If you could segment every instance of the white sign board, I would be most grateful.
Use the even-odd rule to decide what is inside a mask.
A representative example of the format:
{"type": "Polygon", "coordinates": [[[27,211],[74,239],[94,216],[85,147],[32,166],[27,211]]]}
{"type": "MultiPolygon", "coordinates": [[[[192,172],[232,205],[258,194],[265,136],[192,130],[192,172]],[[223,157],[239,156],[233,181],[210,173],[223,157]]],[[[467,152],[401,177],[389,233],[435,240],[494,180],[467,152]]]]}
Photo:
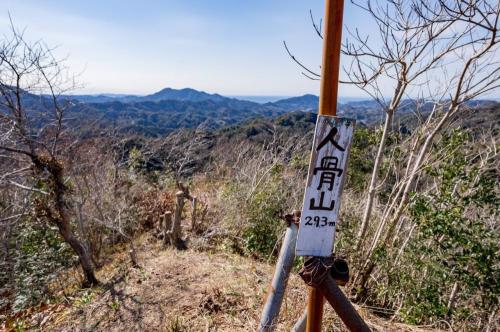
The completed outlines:
{"type": "Polygon", "coordinates": [[[334,238],[340,205],[340,200],[345,177],[348,157],[354,129],[355,121],[351,119],[320,115],[317,120],[305,193],[296,248],[296,256],[318,256],[323,257],[330,256],[333,250],[334,238]]]}

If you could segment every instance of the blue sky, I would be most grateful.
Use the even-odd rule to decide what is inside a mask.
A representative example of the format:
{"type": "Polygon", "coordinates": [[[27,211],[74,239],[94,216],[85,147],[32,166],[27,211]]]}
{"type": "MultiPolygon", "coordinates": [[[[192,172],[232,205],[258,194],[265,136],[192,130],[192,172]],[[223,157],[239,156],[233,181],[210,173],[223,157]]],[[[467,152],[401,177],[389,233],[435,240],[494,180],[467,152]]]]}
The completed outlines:
{"type": "MultiPolygon", "coordinates": [[[[9,12],[17,28],[26,28],[26,36],[31,39],[43,39],[49,46],[57,46],[56,54],[62,57],[68,56],[67,63],[74,73],[80,73],[79,80],[85,87],[76,93],[124,93],[147,94],[166,87],[180,88],[187,87],[229,95],[295,95],[319,92],[319,83],[307,79],[301,75],[298,67],[288,58],[282,44],[285,39],[296,55],[313,68],[318,70],[321,59],[321,41],[315,34],[310,22],[309,9],[318,17],[323,15],[324,0],[254,0],[250,1],[206,0],[143,0],[139,1],[97,0],[76,1],[72,0],[0,0],[2,4],[0,15],[0,33],[7,33],[9,12]]],[[[347,0],[345,4],[344,24],[352,28],[356,27],[365,32],[370,29],[364,14],[347,0]]],[[[363,96],[356,88],[341,86],[340,95],[346,97],[363,96]]]]}

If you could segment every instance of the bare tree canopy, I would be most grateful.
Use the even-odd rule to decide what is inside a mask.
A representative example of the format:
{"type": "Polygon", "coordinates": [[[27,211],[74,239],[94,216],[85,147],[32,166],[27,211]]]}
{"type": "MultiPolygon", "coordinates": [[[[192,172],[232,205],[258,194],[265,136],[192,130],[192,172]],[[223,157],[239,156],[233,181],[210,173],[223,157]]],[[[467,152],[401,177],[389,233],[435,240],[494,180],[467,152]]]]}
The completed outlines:
{"type": "Polygon", "coordinates": [[[41,41],[31,43],[25,40],[23,33],[18,31],[12,26],[10,37],[0,42],[0,149],[3,153],[0,157],[2,164],[7,163],[14,171],[2,175],[1,184],[13,186],[36,195],[33,208],[37,218],[44,219],[50,224],[57,226],[61,235],[78,256],[85,275],[87,286],[99,283],[95,276],[89,250],[73,231],[71,226],[72,214],[67,198],[69,190],[65,176],[65,165],[69,157],[68,153],[72,143],[69,136],[65,135],[64,118],[68,103],[60,103],[59,95],[74,87],[73,79],[68,79],[67,72],[59,60],[54,57],[50,49],[41,41]],[[36,103],[43,105],[41,109],[36,103]]]}

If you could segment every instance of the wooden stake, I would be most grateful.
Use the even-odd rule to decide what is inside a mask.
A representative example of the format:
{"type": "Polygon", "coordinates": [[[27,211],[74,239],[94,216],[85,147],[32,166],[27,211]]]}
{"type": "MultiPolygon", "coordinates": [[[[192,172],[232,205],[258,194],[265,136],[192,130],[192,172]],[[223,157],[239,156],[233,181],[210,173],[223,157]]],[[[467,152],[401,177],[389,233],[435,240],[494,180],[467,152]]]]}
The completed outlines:
{"type": "MultiPolygon", "coordinates": [[[[324,19],[325,25],[325,29],[323,37],[323,54],[321,84],[319,106],[319,115],[328,115],[335,116],[337,110],[338,88],[340,61],[341,40],[344,0],[326,0],[325,5],[325,15],[324,19]]],[[[317,290],[310,288],[309,291],[307,325],[306,332],[320,332],[324,300],[323,295],[317,290]]]]}
{"type": "Polygon", "coordinates": [[[194,196],[192,198],[192,205],[191,222],[191,230],[192,232],[196,232],[196,226],[197,228],[196,221],[196,216],[197,202],[197,198],[198,197],[194,196]]]}
{"type": "Polygon", "coordinates": [[[163,221],[163,240],[165,245],[171,244],[170,243],[170,231],[172,227],[172,213],[171,211],[167,211],[162,217],[163,221]]]}

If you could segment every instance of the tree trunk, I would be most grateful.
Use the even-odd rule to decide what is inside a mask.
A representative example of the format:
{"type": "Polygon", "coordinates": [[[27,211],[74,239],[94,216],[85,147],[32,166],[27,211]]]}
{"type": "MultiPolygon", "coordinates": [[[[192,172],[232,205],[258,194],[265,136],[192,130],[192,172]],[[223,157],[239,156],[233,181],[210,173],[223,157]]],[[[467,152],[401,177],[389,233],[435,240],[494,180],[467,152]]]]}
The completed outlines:
{"type": "Polygon", "coordinates": [[[183,247],[183,242],[181,238],[181,227],[182,213],[184,205],[184,192],[180,191],[176,193],[176,207],[173,221],[171,230],[172,244],[176,246],[179,249],[183,247]]]}
{"type": "Polygon", "coordinates": [[[369,222],[371,215],[377,187],[377,182],[379,169],[382,162],[385,145],[390,126],[391,126],[394,112],[393,108],[386,111],[385,122],[381,139],[379,145],[374,165],[370,184],[364,213],[362,223],[358,232],[357,237],[356,251],[360,249],[360,248],[363,243],[366,232],[368,228],[369,222]]]}
{"type": "Polygon", "coordinates": [[[94,286],[100,284],[95,276],[91,258],[89,253],[79,240],[74,236],[68,226],[60,224],[59,227],[59,231],[63,238],[68,243],[78,256],[82,268],[84,273],[85,279],[84,286],[89,287],[94,286]]]}
{"type": "Polygon", "coordinates": [[[178,249],[186,249],[186,245],[182,239],[181,230],[181,224],[182,212],[184,204],[185,195],[183,191],[176,192],[176,205],[175,209],[174,216],[171,228],[167,233],[167,237],[170,244],[175,246],[178,249]]]}
{"type": "Polygon", "coordinates": [[[64,183],[63,174],[63,168],[56,159],[45,160],[38,158],[34,158],[33,162],[41,174],[47,169],[50,174],[50,184],[51,190],[50,194],[55,214],[50,212],[50,207],[46,207],[49,213],[49,217],[57,226],[62,237],[71,247],[78,256],[85,277],[84,286],[89,287],[99,284],[94,272],[94,268],[89,250],[85,246],[75,235],[71,228],[70,220],[70,216],[67,210],[64,197],[66,193],[67,188],[64,183]]]}
{"type": "MultiPolygon", "coordinates": [[[[358,287],[363,291],[366,287],[366,283],[374,269],[376,264],[373,258],[373,252],[378,248],[385,248],[389,247],[388,244],[395,230],[397,222],[402,215],[404,210],[409,202],[410,196],[410,191],[416,177],[420,173],[425,158],[436,136],[444,126],[446,122],[459,108],[453,103],[447,112],[441,118],[433,129],[428,134],[411,169],[404,185],[404,189],[398,204],[391,217],[389,220],[390,209],[388,212],[383,221],[384,226],[388,225],[388,229],[381,243],[378,243],[381,237],[383,230],[378,235],[373,242],[369,252],[369,256],[361,273],[362,277],[358,287]]],[[[398,194],[394,199],[397,200],[399,196],[398,194]]]]}

